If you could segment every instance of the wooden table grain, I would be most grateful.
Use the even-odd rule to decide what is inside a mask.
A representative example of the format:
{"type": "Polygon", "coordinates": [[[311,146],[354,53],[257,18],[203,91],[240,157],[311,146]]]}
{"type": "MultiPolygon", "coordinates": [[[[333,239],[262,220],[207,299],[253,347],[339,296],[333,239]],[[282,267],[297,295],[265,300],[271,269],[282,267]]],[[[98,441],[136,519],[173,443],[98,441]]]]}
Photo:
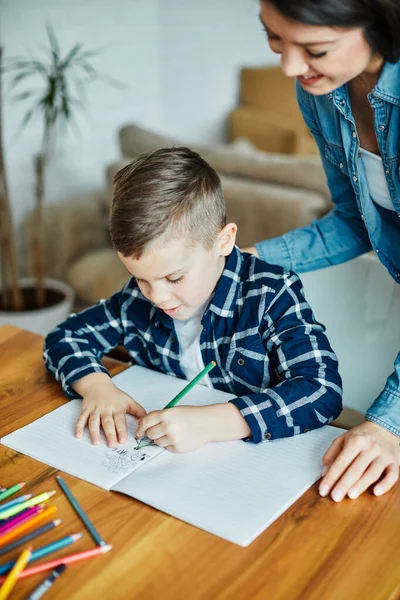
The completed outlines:
{"type": "MultiPolygon", "coordinates": [[[[46,595],[46,599],[69,600],[169,600],[229,600],[399,600],[400,593],[400,485],[390,493],[376,499],[370,492],[353,501],[347,499],[338,504],[319,496],[316,484],[247,548],[242,548],[211,535],[121,494],[106,491],[68,475],[63,476],[106,541],[113,546],[112,552],[100,557],[72,565],[46,595]]],[[[27,424],[66,402],[60,387],[45,370],[41,355],[43,340],[41,336],[9,326],[0,328],[0,437],[27,424]]],[[[56,484],[56,470],[0,445],[0,484],[9,485],[22,480],[29,480],[26,491],[38,492],[56,490],[54,501],[63,524],[33,543],[37,547],[69,533],[84,531],[80,522],[56,484]]],[[[19,582],[9,600],[23,599],[44,576],[39,575],[19,582]]],[[[57,556],[94,547],[87,532],[76,545],[53,555],[57,556]]],[[[121,363],[105,359],[112,375],[126,367],[121,363]]],[[[238,514],[238,519],[245,518],[245,514],[238,514]]],[[[7,554],[2,560],[11,559],[7,554]]]]}

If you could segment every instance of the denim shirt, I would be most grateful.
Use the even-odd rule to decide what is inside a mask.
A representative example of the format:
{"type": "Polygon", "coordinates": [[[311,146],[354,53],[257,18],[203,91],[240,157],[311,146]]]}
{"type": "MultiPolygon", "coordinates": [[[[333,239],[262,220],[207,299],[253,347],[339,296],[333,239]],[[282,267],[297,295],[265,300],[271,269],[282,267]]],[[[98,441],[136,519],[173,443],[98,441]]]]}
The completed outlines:
{"type": "MultiPolygon", "coordinates": [[[[326,95],[316,96],[309,94],[297,83],[298,102],[305,121],[315,139],[319,149],[334,207],[329,214],[308,226],[288,233],[278,238],[261,242],[256,245],[259,256],[270,263],[275,263],[298,272],[313,270],[341,263],[371,250],[375,252],[396,282],[400,284],[400,62],[385,64],[377,84],[368,96],[373,111],[375,131],[394,211],[388,210],[375,204],[370,197],[363,164],[359,150],[359,141],[355,123],[352,113],[347,84],[326,95]]],[[[400,352],[394,363],[395,370],[386,381],[384,389],[367,412],[366,419],[373,421],[400,437],[400,352]]]]}
{"type": "MultiPolygon", "coordinates": [[[[213,387],[237,395],[232,400],[252,430],[249,441],[258,442],[296,435],[325,425],[337,417],[341,410],[341,384],[336,357],[329,344],[322,325],[317,322],[303,295],[302,284],[297,276],[277,266],[269,265],[250,254],[241,253],[236,246],[226,261],[225,267],[202,319],[203,327],[200,338],[200,348],[204,364],[214,360],[216,364],[209,376],[213,387]]],[[[44,351],[46,367],[60,381],[68,397],[80,397],[71,386],[73,382],[90,373],[107,371],[100,361],[102,355],[119,344],[123,344],[136,364],[181,378],[185,376],[180,365],[180,347],[172,319],[143,296],[133,277],[121,291],[78,314],[73,315],[46,336],[44,351]]]]}

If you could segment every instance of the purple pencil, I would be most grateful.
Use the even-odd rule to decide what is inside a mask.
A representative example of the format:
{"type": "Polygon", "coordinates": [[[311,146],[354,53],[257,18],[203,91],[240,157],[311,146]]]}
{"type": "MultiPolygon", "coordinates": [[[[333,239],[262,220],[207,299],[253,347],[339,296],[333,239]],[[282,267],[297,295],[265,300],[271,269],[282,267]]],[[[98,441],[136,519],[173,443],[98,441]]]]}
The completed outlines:
{"type": "Polygon", "coordinates": [[[20,513],[14,518],[9,519],[4,525],[0,526],[0,536],[9,531],[13,529],[24,522],[28,520],[42,510],[42,505],[36,505],[36,506],[29,508],[25,510],[20,513]]]}

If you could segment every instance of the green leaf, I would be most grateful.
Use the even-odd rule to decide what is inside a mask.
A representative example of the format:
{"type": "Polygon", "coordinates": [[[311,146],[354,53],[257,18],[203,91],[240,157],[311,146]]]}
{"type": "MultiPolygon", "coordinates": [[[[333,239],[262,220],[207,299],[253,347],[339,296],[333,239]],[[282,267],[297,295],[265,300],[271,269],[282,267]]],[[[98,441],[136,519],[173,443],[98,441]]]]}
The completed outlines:
{"type": "Polygon", "coordinates": [[[60,60],[60,50],[59,45],[54,32],[52,25],[50,23],[46,23],[46,28],[50,44],[50,47],[53,58],[55,64],[58,64],[60,60]]]}
{"type": "Polygon", "coordinates": [[[82,47],[82,44],[78,43],[71,50],[67,55],[65,59],[61,62],[60,67],[60,68],[64,70],[67,69],[79,53],[82,47]]]}
{"type": "Polygon", "coordinates": [[[10,98],[14,101],[19,101],[24,100],[29,97],[33,95],[35,93],[32,91],[25,91],[10,98]]]}

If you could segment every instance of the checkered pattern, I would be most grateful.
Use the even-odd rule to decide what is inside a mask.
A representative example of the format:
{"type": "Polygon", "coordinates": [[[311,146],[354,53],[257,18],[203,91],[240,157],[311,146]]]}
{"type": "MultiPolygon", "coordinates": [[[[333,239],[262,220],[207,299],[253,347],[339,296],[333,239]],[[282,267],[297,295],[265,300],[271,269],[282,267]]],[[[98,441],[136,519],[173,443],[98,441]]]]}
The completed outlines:
{"type": "MultiPolygon", "coordinates": [[[[316,321],[308,304],[304,298],[300,280],[296,275],[277,266],[268,264],[235,248],[227,260],[225,268],[203,317],[200,344],[204,365],[214,360],[216,365],[209,375],[214,387],[238,396],[232,400],[248,423],[252,434],[250,441],[257,442],[295,435],[322,426],[337,417],[341,409],[341,381],[337,368],[337,360],[324,333],[324,327],[316,321]]],[[[44,358],[48,370],[55,375],[69,397],[78,397],[70,385],[75,381],[92,372],[107,372],[100,362],[102,356],[118,345],[123,345],[129,352],[133,363],[178,377],[185,378],[179,362],[179,346],[172,319],[145,298],[132,277],[120,292],[90,308],[71,316],[48,335],[45,341],[44,358]]]]}

